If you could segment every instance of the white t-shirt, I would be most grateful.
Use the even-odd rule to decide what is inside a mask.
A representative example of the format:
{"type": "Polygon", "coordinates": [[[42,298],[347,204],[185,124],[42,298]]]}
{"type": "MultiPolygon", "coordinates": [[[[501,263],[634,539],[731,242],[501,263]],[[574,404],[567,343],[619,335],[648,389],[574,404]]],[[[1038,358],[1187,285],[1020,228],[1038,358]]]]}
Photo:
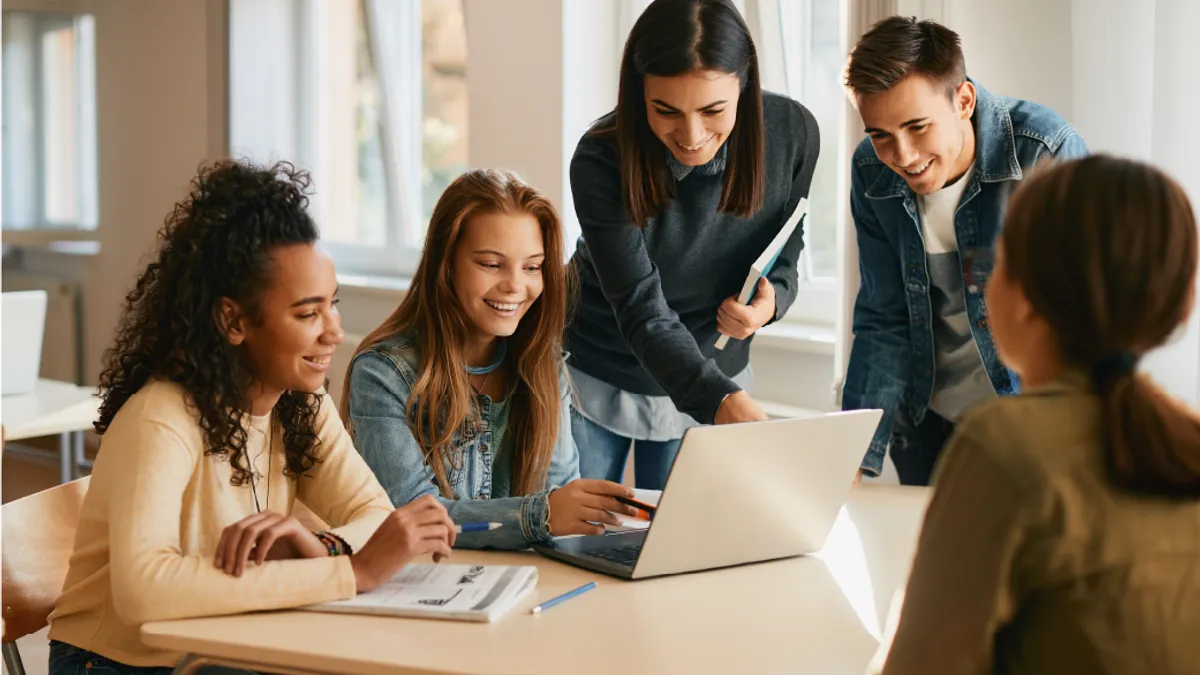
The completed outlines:
{"type": "Polygon", "coordinates": [[[959,180],[934,193],[918,196],[918,205],[927,255],[956,252],[958,248],[954,223],[954,217],[962,196],[973,175],[974,169],[973,164],[959,180]]]}
{"type": "Polygon", "coordinates": [[[955,421],[971,406],[995,394],[971,332],[964,290],[964,281],[954,222],[956,211],[975,170],[973,166],[957,181],[934,193],[918,197],[919,212],[925,246],[927,268],[930,279],[930,299],[933,312],[933,326],[936,370],[930,409],[948,420],[955,421]]]}

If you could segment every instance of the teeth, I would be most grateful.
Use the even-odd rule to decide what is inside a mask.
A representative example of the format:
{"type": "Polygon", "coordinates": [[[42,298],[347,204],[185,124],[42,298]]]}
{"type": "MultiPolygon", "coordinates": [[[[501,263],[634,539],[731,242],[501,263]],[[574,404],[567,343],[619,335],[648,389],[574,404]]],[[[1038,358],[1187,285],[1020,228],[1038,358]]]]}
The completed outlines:
{"type": "Polygon", "coordinates": [[[679,143],[680,147],[687,151],[692,152],[699,150],[703,148],[711,141],[713,137],[711,136],[701,143],[697,145],[691,146],[680,144],[679,143]]]}
{"type": "Polygon", "coordinates": [[[515,311],[518,307],[520,303],[499,303],[484,299],[484,302],[495,309],[502,311],[515,311]]]}
{"type": "Polygon", "coordinates": [[[331,356],[324,356],[320,357],[304,357],[309,361],[316,364],[321,365],[327,364],[331,362],[331,356]]]}
{"type": "Polygon", "coordinates": [[[905,172],[910,175],[915,176],[920,174],[931,164],[932,160],[929,160],[915,171],[906,169],[905,172]]]}

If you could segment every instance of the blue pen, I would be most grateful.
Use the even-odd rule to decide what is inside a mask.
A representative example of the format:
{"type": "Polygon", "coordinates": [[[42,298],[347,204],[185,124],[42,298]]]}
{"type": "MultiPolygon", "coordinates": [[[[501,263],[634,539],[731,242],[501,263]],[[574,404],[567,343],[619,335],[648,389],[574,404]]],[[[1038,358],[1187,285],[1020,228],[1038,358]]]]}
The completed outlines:
{"type": "Polygon", "coordinates": [[[532,608],[531,613],[538,614],[547,609],[553,606],[583,593],[596,587],[596,582],[589,582],[589,583],[575,589],[536,606],[532,608]]]}
{"type": "Polygon", "coordinates": [[[461,524],[456,526],[456,533],[479,532],[484,532],[502,528],[502,523],[494,522],[474,522],[461,524]]]}

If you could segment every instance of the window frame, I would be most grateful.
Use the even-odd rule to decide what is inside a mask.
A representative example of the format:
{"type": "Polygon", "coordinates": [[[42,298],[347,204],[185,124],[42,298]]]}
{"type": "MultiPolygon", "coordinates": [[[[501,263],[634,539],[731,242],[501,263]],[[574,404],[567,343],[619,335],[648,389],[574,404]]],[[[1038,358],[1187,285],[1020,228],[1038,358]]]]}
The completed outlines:
{"type": "MultiPolygon", "coordinates": [[[[25,208],[17,207],[19,224],[0,217],[0,227],[6,244],[37,245],[59,240],[94,240],[99,223],[99,209],[96,38],[95,13],[91,2],[43,2],[33,3],[17,0],[5,3],[3,13],[33,15],[34,20],[29,80],[23,87],[32,99],[28,126],[32,140],[24,148],[5,143],[3,159],[6,193],[31,195],[25,208]],[[74,127],[75,154],[67,161],[74,169],[73,187],[76,216],[64,219],[53,219],[47,211],[49,158],[46,147],[48,127],[48,92],[41,42],[48,35],[63,28],[71,28],[75,38],[74,62],[74,103],[69,124],[74,127]]],[[[6,125],[13,124],[14,103],[10,97],[4,96],[6,125]]],[[[11,61],[5,60],[5,70],[11,61]]]]}

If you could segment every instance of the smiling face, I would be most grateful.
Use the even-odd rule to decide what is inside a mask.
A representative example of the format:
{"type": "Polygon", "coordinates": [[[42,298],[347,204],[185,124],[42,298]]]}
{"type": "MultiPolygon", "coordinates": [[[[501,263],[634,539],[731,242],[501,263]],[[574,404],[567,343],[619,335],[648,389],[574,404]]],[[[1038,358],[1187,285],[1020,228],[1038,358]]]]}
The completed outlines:
{"type": "Polygon", "coordinates": [[[344,338],[340,316],[336,307],[337,281],[333,263],[329,256],[309,243],[278,247],[272,251],[268,281],[254,312],[227,298],[222,300],[221,313],[227,339],[238,348],[255,381],[251,407],[255,414],[265,414],[284,391],[317,392],[324,384],[334,351],[344,338]]]}
{"type": "Polygon", "coordinates": [[[542,229],[537,219],[529,214],[477,213],[465,222],[454,255],[454,288],[461,307],[468,319],[473,334],[468,338],[471,343],[489,342],[497,337],[513,336],[522,318],[542,293],[544,286],[542,268],[545,257],[542,229]]]}
{"type": "Polygon", "coordinates": [[[857,97],[858,108],[864,125],[878,157],[905,180],[916,194],[929,194],[941,189],[965,174],[975,159],[975,141],[971,118],[976,104],[976,91],[973,84],[965,82],[958,87],[952,99],[947,97],[945,89],[925,76],[915,74],[907,77],[886,91],[857,97]]]}
{"type": "Polygon", "coordinates": [[[670,77],[649,75],[644,77],[644,92],[647,120],[653,133],[681,163],[690,166],[699,166],[711,161],[734,129],[741,82],[736,74],[707,70],[703,70],[670,77]]]}

